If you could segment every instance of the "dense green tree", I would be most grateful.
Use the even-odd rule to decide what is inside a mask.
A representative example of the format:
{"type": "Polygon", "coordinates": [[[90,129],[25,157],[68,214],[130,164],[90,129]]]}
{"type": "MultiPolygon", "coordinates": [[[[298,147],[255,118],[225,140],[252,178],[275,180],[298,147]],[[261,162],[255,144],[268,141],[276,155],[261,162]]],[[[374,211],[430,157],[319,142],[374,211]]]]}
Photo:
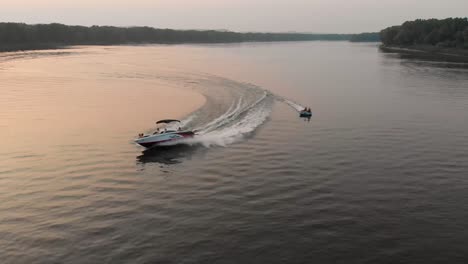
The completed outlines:
{"type": "Polygon", "coordinates": [[[387,28],[383,30],[382,30],[380,34],[381,40],[384,44],[393,45],[396,36],[399,32],[400,28],[400,26],[395,26],[387,28]]]}
{"type": "Polygon", "coordinates": [[[464,48],[468,49],[468,25],[463,32],[464,42],[464,48]]]}
{"type": "Polygon", "coordinates": [[[400,26],[395,26],[384,29],[380,33],[381,40],[386,45],[410,46],[413,45],[429,45],[443,47],[450,47],[467,48],[466,36],[468,27],[468,18],[448,18],[442,20],[434,19],[409,21],[404,23],[400,26]]]}

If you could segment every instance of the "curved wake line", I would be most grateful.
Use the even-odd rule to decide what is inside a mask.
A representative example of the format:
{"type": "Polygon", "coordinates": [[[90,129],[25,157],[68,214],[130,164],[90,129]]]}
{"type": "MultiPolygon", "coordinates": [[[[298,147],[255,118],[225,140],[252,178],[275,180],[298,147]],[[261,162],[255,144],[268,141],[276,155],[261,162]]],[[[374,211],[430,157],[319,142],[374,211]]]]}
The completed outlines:
{"type": "Polygon", "coordinates": [[[234,108],[234,103],[232,104],[231,105],[229,109],[222,115],[207,124],[206,123],[203,127],[199,127],[195,129],[198,131],[208,131],[213,130],[217,128],[229,120],[239,111],[241,107],[242,100],[243,99],[239,98],[235,107],[234,108]]]}
{"type": "Polygon", "coordinates": [[[238,98],[222,115],[208,123],[200,127],[196,128],[197,134],[194,138],[182,140],[178,142],[174,142],[174,144],[178,144],[201,145],[206,147],[217,146],[224,146],[244,140],[246,136],[254,132],[260,125],[264,123],[269,116],[271,111],[272,101],[268,93],[264,91],[261,97],[259,97],[255,102],[246,102],[244,97],[238,98]]]}
{"type": "Polygon", "coordinates": [[[188,140],[196,143],[200,143],[203,145],[208,147],[213,145],[224,146],[237,142],[245,138],[249,134],[255,131],[260,125],[264,123],[269,116],[271,111],[271,108],[266,95],[255,102],[241,111],[237,112],[232,116],[232,120],[238,120],[230,125],[223,127],[226,122],[222,123],[215,127],[221,128],[207,131],[203,131],[195,138],[188,140]]]}
{"type": "Polygon", "coordinates": [[[221,127],[226,124],[234,120],[240,116],[242,114],[256,106],[262,101],[266,98],[267,94],[266,91],[263,96],[256,101],[251,105],[243,108],[242,105],[242,99],[239,100],[237,105],[235,109],[231,112],[227,112],[227,115],[222,115],[219,119],[206,129],[204,130],[200,129],[199,131],[205,134],[211,131],[215,131],[216,129],[221,127]]]}
{"type": "Polygon", "coordinates": [[[177,85],[195,90],[205,97],[205,104],[200,108],[185,118],[181,120],[183,127],[196,131],[197,135],[193,138],[189,138],[173,142],[168,142],[163,145],[174,145],[181,144],[211,146],[225,146],[242,140],[257,129],[270,115],[274,98],[270,93],[254,85],[240,82],[213,75],[183,73],[177,72],[175,75],[165,76],[159,78],[177,85]]]}
{"type": "Polygon", "coordinates": [[[302,111],[305,107],[296,102],[277,95],[275,95],[275,99],[277,100],[285,103],[291,107],[298,112],[302,111]]]}
{"type": "Polygon", "coordinates": [[[285,103],[291,107],[296,111],[301,111],[304,107],[293,101],[274,94],[253,84],[243,83],[217,76],[201,74],[196,75],[184,73],[182,78],[179,72],[176,76],[166,76],[162,78],[167,81],[177,82],[177,85],[194,89],[202,94],[206,100],[205,104],[199,109],[182,120],[182,124],[185,128],[195,130],[197,134],[195,137],[172,142],[165,143],[164,146],[168,146],[181,144],[194,145],[201,145],[206,147],[217,146],[226,146],[233,143],[240,142],[250,135],[261,125],[267,120],[270,115],[274,101],[277,100],[285,103]]]}

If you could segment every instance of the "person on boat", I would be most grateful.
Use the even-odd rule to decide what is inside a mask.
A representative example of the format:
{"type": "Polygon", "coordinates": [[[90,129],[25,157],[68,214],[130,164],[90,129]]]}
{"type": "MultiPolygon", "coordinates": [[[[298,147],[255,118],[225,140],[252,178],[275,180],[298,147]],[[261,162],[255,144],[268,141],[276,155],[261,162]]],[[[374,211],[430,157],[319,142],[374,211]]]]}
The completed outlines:
{"type": "Polygon", "coordinates": [[[305,107],[303,111],[303,112],[307,112],[307,107],[305,107]]]}

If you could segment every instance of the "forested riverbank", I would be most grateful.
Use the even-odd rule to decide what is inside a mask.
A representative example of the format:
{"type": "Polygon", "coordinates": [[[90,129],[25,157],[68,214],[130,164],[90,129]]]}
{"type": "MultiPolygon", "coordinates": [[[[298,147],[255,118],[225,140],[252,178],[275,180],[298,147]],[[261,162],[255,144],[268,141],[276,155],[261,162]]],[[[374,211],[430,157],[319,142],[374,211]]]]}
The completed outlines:
{"type": "Polygon", "coordinates": [[[250,32],[244,33],[228,31],[210,30],[184,30],[162,29],[147,27],[129,27],[95,26],[88,27],[82,26],[70,26],[56,23],[31,25],[20,23],[0,23],[0,51],[28,50],[33,49],[56,48],[71,45],[108,45],[131,44],[168,44],[191,43],[220,43],[253,42],[294,41],[312,41],[316,40],[333,41],[338,41],[349,40],[352,34],[320,34],[298,33],[264,33],[250,32]]]}
{"type": "Polygon", "coordinates": [[[453,61],[459,61],[468,62],[468,18],[448,18],[441,20],[435,19],[408,21],[399,26],[388,27],[380,32],[380,37],[383,44],[381,49],[385,51],[407,53],[415,55],[425,53],[424,56],[453,61]]]}

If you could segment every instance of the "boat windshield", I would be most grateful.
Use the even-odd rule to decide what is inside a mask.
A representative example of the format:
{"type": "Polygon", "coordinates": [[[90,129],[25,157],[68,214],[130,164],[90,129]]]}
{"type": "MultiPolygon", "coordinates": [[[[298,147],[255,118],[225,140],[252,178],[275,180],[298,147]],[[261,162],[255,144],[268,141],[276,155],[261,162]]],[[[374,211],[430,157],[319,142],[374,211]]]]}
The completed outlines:
{"type": "Polygon", "coordinates": [[[162,119],[164,120],[160,120],[155,123],[158,124],[164,124],[177,123],[175,122],[180,123],[180,120],[172,119],[162,119]]]}
{"type": "Polygon", "coordinates": [[[153,133],[156,134],[160,134],[172,132],[176,132],[181,130],[181,128],[179,124],[166,124],[162,125],[158,125],[157,128],[157,130],[153,133]]]}
{"type": "Polygon", "coordinates": [[[162,133],[167,132],[173,132],[177,131],[181,129],[181,125],[179,120],[173,119],[163,119],[165,120],[160,120],[156,122],[157,128],[158,130],[156,131],[162,133]]]}

